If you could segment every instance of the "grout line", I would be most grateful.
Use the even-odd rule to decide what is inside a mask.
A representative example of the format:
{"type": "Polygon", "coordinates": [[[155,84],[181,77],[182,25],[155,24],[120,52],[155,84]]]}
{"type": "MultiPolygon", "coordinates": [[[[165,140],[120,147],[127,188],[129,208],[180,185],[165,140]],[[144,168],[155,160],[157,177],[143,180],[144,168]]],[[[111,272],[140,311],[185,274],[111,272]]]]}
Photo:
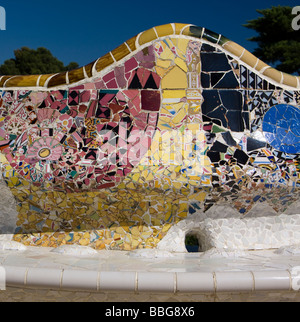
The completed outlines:
{"type": "Polygon", "coordinates": [[[177,283],[178,285],[177,277],[177,273],[175,272],[173,276],[174,278],[174,289],[173,293],[176,294],[178,290],[177,289],[177,283]]]}
{"type": "Polygon", "coordinates": [[[36,86],[39,87],[39,83],[42,76],[42,75],[43,74],[39,75],[38,80],[37,78],[36,86]]]}
{"type": "Polygon", "coordinates": [[[111,51],[109,52],[114,61],[115,64],[117,61],[113,55],[111,51]]]}
{"type": "Polygon", "coordinates": [[[289,277],[289,291],[291,291],[293,286],[292,283],[292,275],[289,269],[287,269],[287,270],[289,277]]]}
{"type": "Polygon", "coordinates": [[[63,280],[64,269],[61,270],[60,283],[60,289],[62,289],[62,288],[63,284],[62,286],[63,280]]]}
{"type": "Polygon", "coordinates": [[[97,285],[96,285],[98,293],[100,291],[101,281],[101,273],[102,272],[98,271],[97,278],[97,285]]]}
{"type": "Polygon", "coordinates": [[[126,43],[128,42],[124,42],[124,43],[131,54],[132,51],[128,44],[126,43]]]}
{"type": "Polygon", "coordinates": [[[256,288],[255,281],[255,276],[253,272],[254,271],[250,271],[251,275],[252,275],[253,283],[252,292],[254,292],[256,288]]]}
{"type": "Polygon", "coordinates": [[[137,295],[138,291],[138,272],[136,272],[135,275],[135,280],[134,291],[137,295]]]}
{"type": "Polygon", "coordinates": [[[24,276],[24,286],[28,285],[27,284],[27,280],[28,274],[30,268],[27,268],[24,276]]]}
{"type": "Polygon", "coordinates": [[[217,284],[216,273],[214,272],[212,273],[213,277],[214,287],[214,292],[217,293],[217,284]]]}

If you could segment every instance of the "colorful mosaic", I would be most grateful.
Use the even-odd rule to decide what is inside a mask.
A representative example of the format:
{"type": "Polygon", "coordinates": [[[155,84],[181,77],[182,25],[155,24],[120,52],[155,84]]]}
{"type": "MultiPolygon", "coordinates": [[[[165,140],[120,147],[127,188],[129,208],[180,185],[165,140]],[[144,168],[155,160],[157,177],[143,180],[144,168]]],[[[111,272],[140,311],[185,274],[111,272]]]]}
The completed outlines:
{"type": "Polygon", "coordinates": [[[163,238],[172,225],[198,211],[205,212],[217,202],[232,204],[243,217],[258,202],[268,202],[277,212],[282,212],[299,197],[300,177],[299,155],[300,151],[300,88],[299,77],[284,74],[271,68],[231,41],[206,29],[188,25],[172,24],[154,28],[138,35],[95,62],[74,71],[55,75],[19,76],[2,76],[0,80],[0,145],[3,176],[17,201],[19,214],[14,239],[28,245],[56,247],[65,244],[89,245],[97,249],[131,249],[153,247],[163,238]]]}

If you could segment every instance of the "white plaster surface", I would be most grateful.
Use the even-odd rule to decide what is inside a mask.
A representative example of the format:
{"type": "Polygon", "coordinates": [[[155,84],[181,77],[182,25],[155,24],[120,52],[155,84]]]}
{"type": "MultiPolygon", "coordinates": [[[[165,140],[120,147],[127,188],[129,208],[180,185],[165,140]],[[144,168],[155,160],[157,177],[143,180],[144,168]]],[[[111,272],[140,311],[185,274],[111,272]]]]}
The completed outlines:
{"type": "MultiPolygon", "coordinates": [[[[3,179],[0,179],[0,235],[5,234],[13,234],[15,230],[18,214],[16,208],[16,201],[12,193],[6,184],[3,179]]],[[[10,236],[6,236],[5,238],[9,237],[10,236]]]]}
{"type": "Polygon", "coordinates": [[[186,252],[185,237],[189,232],[197,236],[202,251],[206,251],[211,249],[246,250],[273,249],[289,246],[293,246],[295,250],[300,244],[300,214],[296,214],[299,209],[299,201],[287,209],[286,213],[278,215],[267,203],[256,204],[253,208],[247,215],[242,217],[235,209],[228,206],[216,205],[204,214],[199,212],[180,222],[171,228],[166,236],[158,245],[158,249],[171,252],[186,252]]]}
{"type": "Polygon", "coordinates": [[[61,254],[79,256],[84,256],[93,255],[99,253],[94,249],[92,248],[87,246],[73,245],[63,245],[56,248],[54,248],[50,251],[53,253],[61,254]]]}

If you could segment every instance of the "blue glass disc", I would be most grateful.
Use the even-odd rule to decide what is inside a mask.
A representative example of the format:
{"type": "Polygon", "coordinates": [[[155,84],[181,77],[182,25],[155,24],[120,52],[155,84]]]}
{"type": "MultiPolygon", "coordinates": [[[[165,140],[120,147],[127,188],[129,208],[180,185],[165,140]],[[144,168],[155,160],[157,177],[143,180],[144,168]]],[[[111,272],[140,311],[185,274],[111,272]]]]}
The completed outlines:
{"type": "Polygon", "coordinates": [[[274,148],[279,151],[291,154],[300,153],[300,110],[296,107],[291,105],[285,104],[280,104],[272,107],[270,109],[265,115],[263,121],[263,129],[264,135],[268,143],[274,148]]]}

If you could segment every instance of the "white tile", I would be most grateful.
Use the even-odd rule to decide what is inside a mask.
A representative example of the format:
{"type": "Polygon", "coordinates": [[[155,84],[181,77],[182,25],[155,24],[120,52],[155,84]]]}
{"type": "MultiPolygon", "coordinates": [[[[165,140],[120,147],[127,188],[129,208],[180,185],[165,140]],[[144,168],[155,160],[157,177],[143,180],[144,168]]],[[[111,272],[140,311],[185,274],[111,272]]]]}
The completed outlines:
{"type": "Polygon", "coordinates": [[[224,292],[245,291],[252,291],[254,288],[254,282],[253,275],[249,272],[242,272],[239,271],[235,272],[217,272],[215,273],[216,285],[216,291],[219,292],[224,292]]]}
{"type": "Polygon", "coordinates": [[[207,273],[203,272],[203,273],[199,272],[193,273],[186,272],[184,273],[177,273],[177,292],[197,292],[195,293],[204,292],[215,292],[214,278],[212,273],[207,272],[207,273]]]}
{"type": "Polygon", "coordinates": [[[139,272],[138,275],[138,291],[143,292],[147,291],[152,292],[165,292],[167,293],[176,291],[176,275],[173,273],[148,272],[139,272]]]}
{"type": "Polygon", "coordinates": [[[26,282],[26,286],[28,286],[37,288],[42,287],[59,289],[60,287],[61,280],[62,276],[62,270],[58,269],[35,268],[30,268],[27,273],[26,282]]]}
{"type": "Polygon", "coordinates": [[[123,272],[117,271],[119,272],[101,272],[100,275],[100,281],[99,290],[102,291],[129,291],[134,292],[136,288],[136,282],[137,274],[134,272],[123,272]]]}
{"type": "Polygon", "coordinates": [[[89,290],[96,291],[98,288],[97,283],[98,285],[98,272],[94,271],[78,270],[64,270],[63,273],[61,287],[63,289],[68,289],[89,290]]]}
{"type": "Polygon", "coordinates": [[[277,270],[275,271],[265,271],[253,272],[255,284],[255,290],[258,291],[263,291],[284,290],[289,290],[290,288],[290,274],[286,271],[281,271],[277,270]]]}

